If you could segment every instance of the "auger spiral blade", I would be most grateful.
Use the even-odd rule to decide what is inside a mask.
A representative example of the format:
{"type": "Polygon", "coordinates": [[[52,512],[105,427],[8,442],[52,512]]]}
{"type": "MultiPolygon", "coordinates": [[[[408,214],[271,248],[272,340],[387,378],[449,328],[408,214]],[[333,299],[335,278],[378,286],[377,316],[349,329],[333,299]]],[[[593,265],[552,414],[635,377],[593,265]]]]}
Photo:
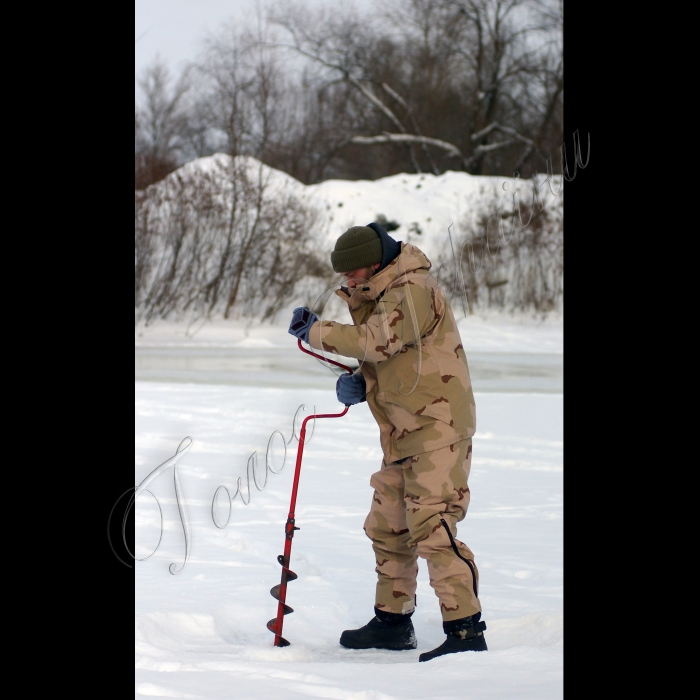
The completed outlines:
{"type": "Polygon", "coordinates": [[[291,645],[289,641],[277,634],[277,619],[273,617],[267,624],[267,628],[276,635],[276,642],[275,646],[282,647],[291,645]]]}
{"type": "Polygon", "coordinates": [[[275,646],[282,647],[290,645],[290,642],[282,637],[280,633],[282,625],[283,616],[294,612],[293,608],[285,604],[286,594],[286,584],[298,578],[297,574],[286,567],[284,555],[280,555],[276,558],[282,567],[281,582],[270,589],[270,593],[272,597],[279,601],[277,617],[270,620],[267,624],[267,628],[276,635],[275,642],[275,646]]]}
{"type": "Polygon", "coordinates": [[[277,560],[279,564],[283,567],[282,578],[282,582],[286,582],[295,580],[298,578],[297,574],[290,569],[285,566],[284,555],[278,555],[277,560]]]}
{"type": "MultiPolygon", "coordinates": [[[[270,592],[273,598],[280,600],[280,594],[281,584],[278,584],[272,588],[270,592]]],[[[283,614],[286,615],[294,612],[293,608],[283,603],[283,614]]]]}

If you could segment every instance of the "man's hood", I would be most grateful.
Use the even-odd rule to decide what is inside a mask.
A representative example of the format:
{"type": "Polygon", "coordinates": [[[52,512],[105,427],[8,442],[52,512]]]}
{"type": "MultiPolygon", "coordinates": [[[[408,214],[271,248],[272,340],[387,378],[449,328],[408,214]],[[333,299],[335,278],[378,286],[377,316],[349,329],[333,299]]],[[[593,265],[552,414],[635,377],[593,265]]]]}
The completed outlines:
{"type": "Polygon", "coordinates": [[[381,272],[400,254],[402,241],[397,241],[390,237],[384,228],[376,222],[372,222],[366,227],[373,229],[379,236],[383,251],[381,264],[377,271],[381,272]]]}

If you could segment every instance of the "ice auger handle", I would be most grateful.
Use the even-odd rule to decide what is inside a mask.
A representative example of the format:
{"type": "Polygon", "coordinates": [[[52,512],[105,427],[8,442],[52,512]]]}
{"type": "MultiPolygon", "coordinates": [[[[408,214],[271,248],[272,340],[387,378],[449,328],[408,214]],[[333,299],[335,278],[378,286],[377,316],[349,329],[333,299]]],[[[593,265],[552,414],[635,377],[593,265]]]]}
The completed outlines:
{"type": "Polygon", "coordinates": [[[305,353],[315,357],[323,361],[339,367],[347,371],[348,373],[353,374],[353,370],[349,367],[342,364],[336,361],[320,355],[304,348],[301,339],[298,339],[298,346],[301,351],[305,353]]]}

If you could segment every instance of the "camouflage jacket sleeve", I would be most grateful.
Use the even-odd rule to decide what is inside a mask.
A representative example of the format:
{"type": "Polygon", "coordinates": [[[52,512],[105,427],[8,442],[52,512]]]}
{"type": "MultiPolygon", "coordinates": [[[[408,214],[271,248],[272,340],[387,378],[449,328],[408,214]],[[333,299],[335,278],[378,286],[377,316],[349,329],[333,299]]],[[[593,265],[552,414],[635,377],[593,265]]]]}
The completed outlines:
{"type": "Polygon", "coordinates": [[[390,289],[379,299],[374,302],[374,309],[366,322],[358,325],[343,324],[331,321],[317,321],[310,330],[309,341],[313,348],[374,363],[382,362],[401,352],[403,347],[413,345],[430,330],[436,321],[430,301],[430,291],[408,280],[402,284],[390,289]]]}

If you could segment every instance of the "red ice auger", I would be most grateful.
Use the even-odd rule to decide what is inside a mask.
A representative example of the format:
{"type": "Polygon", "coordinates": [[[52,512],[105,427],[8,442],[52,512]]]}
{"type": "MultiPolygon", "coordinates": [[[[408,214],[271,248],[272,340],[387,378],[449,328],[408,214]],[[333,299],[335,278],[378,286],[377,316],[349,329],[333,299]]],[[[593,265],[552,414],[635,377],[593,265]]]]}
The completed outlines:
{"type": "MultiPolygon", "coordinates": [[[[309,415],[303,421],[299,436],[296,463],[288,518],[285,525],[285,540],[284,553],[276,558],[282,567],[281,581],[270,590],[271,595],[279,601],[277,616],[267,623],[267,628],[275,634],[274,646],[283,647],[291,643],[282,637],[282,632],[284,615],[292,613],[293,609],[285,603],[288,582],[299,578],[289,567],[294,530],[301,529],[295,525],[295,507],[305,439],[307,422],[312,419],[341,417],[347,413],[350,405],[345,405],[345,409],[341,412],[336,414],[327,414],[309,415]]],[[[352,374],[354,370],[342,364],[307,350],[302,346],[302,342],[298,339],[298,347],[305,353],[342,368],[352,374]]]]}

